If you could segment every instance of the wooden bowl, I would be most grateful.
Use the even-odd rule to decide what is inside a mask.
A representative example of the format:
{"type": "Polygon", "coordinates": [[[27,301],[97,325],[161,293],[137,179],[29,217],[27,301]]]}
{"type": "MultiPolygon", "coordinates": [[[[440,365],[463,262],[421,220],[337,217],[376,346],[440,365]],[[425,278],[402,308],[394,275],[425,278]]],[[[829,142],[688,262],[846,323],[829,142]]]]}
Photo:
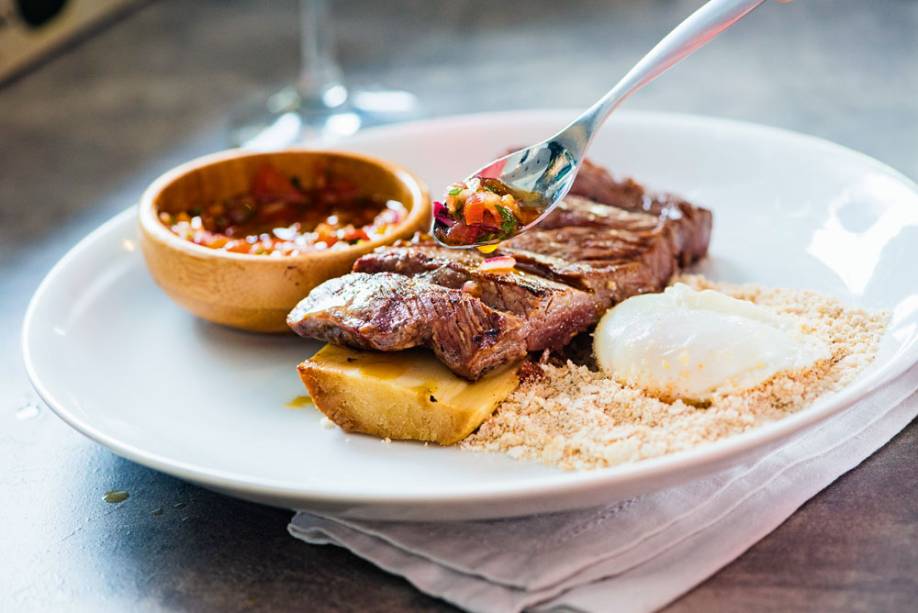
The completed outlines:
{"type": "Polygon", "coordinates": [[[212,322],[250,331],[269,332],[287,331],[286,314],[314,287],[326,280],[349,272],[355,260],[375,248],[425,229],[430,217],[430,201],[426,186],[410,172],[393,164],[367,156],[345,152],[290,149],[277,152],[261,153],[232,150],[202,157],[180,166],[159,177],[143,194],[139,209],[141,246],[149,270],[157,284],[176,302],[197,316],[212,322]],[[289,176],[296,176],[307,185],[319,166],[329,175],[351,179],[367,193],[402,202],[408,211],[406,218],[381,238],[364,244],[281,257],[235,253],[197,245],[174,234],[159,219],[159,212],[177,212],[246,192],[256,171],[267,163],[289,176]]]}

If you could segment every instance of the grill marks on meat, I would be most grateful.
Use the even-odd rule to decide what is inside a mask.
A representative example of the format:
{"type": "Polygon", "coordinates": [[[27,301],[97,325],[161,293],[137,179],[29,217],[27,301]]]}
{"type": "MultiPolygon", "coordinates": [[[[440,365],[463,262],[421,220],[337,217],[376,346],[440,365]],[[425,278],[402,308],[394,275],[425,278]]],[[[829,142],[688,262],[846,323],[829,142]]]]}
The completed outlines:
{"type": "Polygon", "coordinates": [[[430,243],[416,243],[383,248],[359,258],[354,267],[354,271],[368,273],[391,272],[415,277],[437,285],[460,290],[478,299],[491,308],[519,316],[523,323],[528,350],[559,349],[568,343],[572,337],[596,320],[602,307],[593,294],[545,277],[525,272],[513,274],[491,274],[479,272],[477,268],[484,258],[478,252],[447,249],[430,243]]]}
{"type": "Polygon", "coordinates": [[[633,295],[661,290],[677,269],[672,243],[665,239],[667,232],[662,230],[645,234],[638,234],[615,230],[609,230],[599,233],[594,228],[566,227],[550,230],[529,232],[512,239],[501,251],[515,257],[518,267],[592,293],[602,312],[613,304],[633,295]]]}
{"type": "Polygon", "coordinates": [[[593,293],[604,310],[613,304],[633,295],[661,290],[676,271],[681,255],[675,236],[676,229],[670,219],[645,213],[628,211],[575,197],[563,201],[556,210],[533,230],[518,236],[502,245],[501,251],[515,257],[519,267],[593,293]]]}
{"type": "Polygon", "coordinates": [[[673,228],[673,237],[681,266],[687,266],[706,255],[713,221],[711,211],[695,206],[672,194],[648,192],[641,184],[629,178],[617,180],[604,168],[585,159],[568,194],[633,212],[642,212],[664,220],[673,228]]]}
{"type": "Polygon", "coordinates": [[[431,348],[442,362],[459,375],[474,380],[493,369],[518,360],[528,352],[561,349],[575,336],[592,326],[607,308],[633,295],[662,290],[679,267],[692,263],[706,254],[712,221],[710,211],[695,207],[674,196],[650,194],[632,180],[616,181],[603,169],[587,162],[575,181],[572,195],[536,228],[501,245],[498,254],[511,255],[517,260],[517,272],[506,274],[483,273],[477,269],[484,257],[476,251],[445,249],[423,238],[382,248],[357,260],[353,273],[319,285],[291,313],[287,321],[298,334],[330,342],[383,351],[394,351],[422,345],[431,348]]]}
{"type": "Polygon", "coordinates": [[[657,214],[633,210],[628,210],[612,205],[605,204],[582,197],[569,195],[543,220],[536,227],[541,230],[574,226],[580,227],[609,228],[637,232],[645,232],[652,231],[662,224],[666,224],[666,219],[657,214]]]}
{"type": "Polygon", "coordinates": [[[421,346],[429,347],[444,364],[459,375],[473,380],[494,368],[517,361],[527,354],[526,338],[522,335],[523,323],[517,316],[492,309],[468,293],[395,273],[352,273],[328,281],[315,288],[288,316],[288,324],[299,335],[338,344],[380,351],[396,351],[421,346]]]}

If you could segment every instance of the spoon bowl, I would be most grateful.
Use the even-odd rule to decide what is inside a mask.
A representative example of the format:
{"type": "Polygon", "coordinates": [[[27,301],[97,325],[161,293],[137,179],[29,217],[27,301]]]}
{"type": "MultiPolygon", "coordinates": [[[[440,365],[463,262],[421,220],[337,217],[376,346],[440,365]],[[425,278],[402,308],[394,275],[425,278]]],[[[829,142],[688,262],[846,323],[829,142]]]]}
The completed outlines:
{"type": "MultiPolygon", "coordinates": [[[[513,152],[494,161],[472,174],[465,182],[475,179],[497,179],[513,193],[532,195],[524,198],[526,207],[535,210],[534,219],[517,227],[515,235],[539,223],[570,190],[579,167],[579,160],[562,144],[553,138],[530,147],[513,152]]],[[[442,239],[449,233],[454,221],[444,215],[438,215],[435,207],[431,233],[441,244],[459,249],[496,245],[509,237],[503,236],[462,244],[442,239]]]]}

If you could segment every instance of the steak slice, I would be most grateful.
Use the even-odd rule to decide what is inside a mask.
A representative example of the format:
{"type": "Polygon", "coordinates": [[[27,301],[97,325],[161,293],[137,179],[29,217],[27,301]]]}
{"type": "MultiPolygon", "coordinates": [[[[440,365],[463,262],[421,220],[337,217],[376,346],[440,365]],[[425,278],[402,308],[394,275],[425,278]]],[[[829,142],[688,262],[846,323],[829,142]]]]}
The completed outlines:
{"type": "Polygon", "coordinates": [[[706,255],[711,233],[713,219],[710,210],[692,205],[674,194],[649,192],[639,183],[629,178],[620,181],[613,178],[606,169],[593,163],[589,160],[584,160],[570,191],[569,196],[579,196],[595,202],[634,212],[643,212],[664,220],[673,227],[673,238],[681,266],[688,266],[706,255]]]}
{"type": "Polygon", "coordinates": [[[382,272],[377,274],[353,273],[327,281],[314,289],[289,314],[287,323],[298,335],[338,344],[381,351],[396,351],[419,346],[429,347],[446,366],[461,376],[474,380],[491,370],[515,362],[527,354],[527,346],[523,323],[517,316],[492,309],[469,293],[441,286],[425,280],[392,273],[382,272]]]}
{"type": "Polygon", "coordinates": [[[477,252],[444,248],[433,244],[417,241],[413,243],[381,248],[358,259],[353,271],[371,273],[390,272],[422,278],[438,285],[461,290],[478,298],[489,307],[518,316],[523,323],[523,333],[529,351],[540,351],[547,348],[557,350],[563,347],[578,333],[596,321],[602,305],[592,293],[571,287],[563,283],[526,272],[495,274],[478,271],[478,266],[485,258],[477,252]]]}

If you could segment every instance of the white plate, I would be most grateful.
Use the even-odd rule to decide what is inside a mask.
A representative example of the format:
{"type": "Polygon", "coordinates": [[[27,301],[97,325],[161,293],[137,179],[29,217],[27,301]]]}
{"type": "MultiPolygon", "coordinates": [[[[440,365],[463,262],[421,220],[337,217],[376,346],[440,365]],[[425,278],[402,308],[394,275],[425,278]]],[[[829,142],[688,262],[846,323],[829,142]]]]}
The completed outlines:
{"type": "MultiPolygon", "coordinates": [[[[43,399],[70,425],[128,459],[229,494],[291,508],[315,509],[358,517],[433,520],[505,516],[590,506],[671,486],[747,460],[840,410],[917,361],[918,347],[918,191],[910,181],[871,159],[827,142],[774,129],[711,119],[661,114],[618,113],[591,148],[593,159],[656,187],[672,190],[715,210],[715,227],[711,256],[702,271],[717,279],[816,289],[855,305],[894,311],[876,363],[848,388],[781,422],[687,452],[604,470],[572,474],[503,457],[408,443],[391,443],[323,428],[317,411],[285,409],[285,403],[304,392],[293,367],[318,347],[295,337],[262,336],[238,332],[199,322],[170,302],[149,279],[136,244],[134,210],[124,212],[83,240],[49,273],[30,305],[24,328],[24,354],[30,377],[43,399]]],[[[348,143],[348,147],[401,162],[427,180],[434,193],[510,145],[535,142],[564,125],[570,112],[503,113],[450,118],[369,131],[348,143]]]]}

